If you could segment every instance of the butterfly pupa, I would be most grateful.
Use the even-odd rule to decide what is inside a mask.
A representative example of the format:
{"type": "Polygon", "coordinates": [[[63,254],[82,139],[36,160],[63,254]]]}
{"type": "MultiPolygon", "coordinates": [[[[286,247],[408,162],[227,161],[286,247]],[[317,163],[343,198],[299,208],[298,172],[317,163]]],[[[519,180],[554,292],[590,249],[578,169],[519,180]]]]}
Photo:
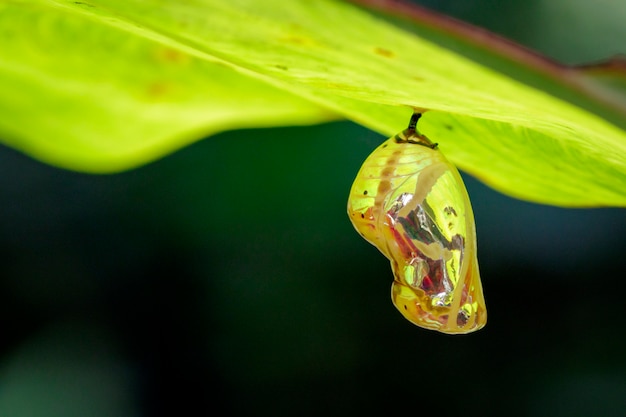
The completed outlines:
{"type": "Polygon", "coordinates": [[[390,260],[394,278],[392,286],[392,301],[405,318],[421,327],[451,334],[468,333],[482,328],[486,323],[486,308],[478,269],[476,235],[473,213],[467,192],[456,167],[448,161],[431,141],[415,129],[421,114],[415,113],[407,129],[384,142],[365,160],[351,188],[348,203],[348,215],[355,228],[364,238],[375,246],[390,260]]]}

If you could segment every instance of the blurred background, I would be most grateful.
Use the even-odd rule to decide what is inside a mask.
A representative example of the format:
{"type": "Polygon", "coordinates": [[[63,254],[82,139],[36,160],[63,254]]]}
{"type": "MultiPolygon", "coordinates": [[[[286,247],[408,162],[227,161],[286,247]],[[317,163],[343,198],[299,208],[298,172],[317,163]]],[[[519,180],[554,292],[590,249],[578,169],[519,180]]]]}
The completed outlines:
{"type": "MultiPolygon", "coordinates": [[[[476,217],[481,273],[489,311],[488,327],[470,336],[448,336],[417,328],[401,317],[390,301],[391,273],[387,259],[355,233],[345,213],[347,193],[363,159],[385,138],[347,121],[318,126],[227,132],[199,142],[150,165],[118,175],[91,176],[45,166],[5,147],[0,149],[0,417],[64,416],[122,417],[188,415],[260,416],[378,415],[495,416],[626,416],[626,302],[626,209],[570,210],[537,205],[507,198],[465,175],[476,217]]],[[[538,0],[530,1],[458,0],[421,3],[500,33],[568,64],[597,60],[626,50],[626,5],[621,1],[538,0]]]]}

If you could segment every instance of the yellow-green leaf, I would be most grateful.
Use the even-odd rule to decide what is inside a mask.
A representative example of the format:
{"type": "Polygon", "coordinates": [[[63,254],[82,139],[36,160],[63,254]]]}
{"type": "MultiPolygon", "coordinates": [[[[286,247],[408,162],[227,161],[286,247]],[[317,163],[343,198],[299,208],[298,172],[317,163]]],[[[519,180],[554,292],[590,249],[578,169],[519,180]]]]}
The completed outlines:
{"type": "Polygon", "coordinates": [[[82,8],[93,8],[81,2],[69,2],[71,8],[45,1],[0,3],[0,140],[43,161],[63,167],[88,172],[111,172],[130,168],[157,158],[212,133],[238,128],[317,123],[336,116],[315,104],[241,73],[231,65],[115,18],[113,13],[97,16],[83,13],[82,8]]]}
{"type": "MultiPolygon", "coordinates": [[[[16,43],[0,51],[0,111],[11,110],[0,125],[4,141],[45,161],[77,169],[112,172],[144,162],[217,130],[243,126],[318,122],[335,113],[388,135],[403,129],[413,108],[428,110],[418,126],[460,167],[505,193],[529,200],[565,206],[626,205],[626,137],[622,97],[606,87],[620,83],[597,82],[601,77],[584,77],[581,72],[556,71],[550,78],[540,73],[533,82],[527,76],[538,69],[529,63],[527,71],[507,71],[487,59],[482,64],[467,58],[476,52],[476,45],[462,44],[453,50],[440,40],[453,37],[443,25],[437,36],[420,35],[420,31],[406,30],[356,6],[333,0],[191,0],[183,2],[160,0],[92,0],[87,2],[45,1],[13,2],[0,13],[2,33],[11,27],[16,43]],[[34,21],[29,34],[19,30],[34,21]],[[30,116],[32,126],[23,126],[30,116]]],[[[431,30],[433,23],[416,19],[413,26],[431,30]]],[[[492,57],[501,53],[485,44],[492,57]]]]}

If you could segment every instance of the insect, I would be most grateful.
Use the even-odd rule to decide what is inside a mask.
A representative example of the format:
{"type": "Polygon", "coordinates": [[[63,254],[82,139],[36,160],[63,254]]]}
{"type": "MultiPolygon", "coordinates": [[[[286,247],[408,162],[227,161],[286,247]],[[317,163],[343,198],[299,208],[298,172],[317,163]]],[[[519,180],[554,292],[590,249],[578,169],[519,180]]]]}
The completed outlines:
{"type": "Polygon", "coordinates": [[[486,323],[486,308],[478,269],[476,235],[473,214],[468,195],[459,173],[430,140],[415,128],[422,113],[414,113],[407,129],[384,142],[364,162],[351,188],[348,203],[348,214],[355,228],[364,238],[375,246],[390,260],[394,278],[391,294],[393,303],[403,316],[416,325],[450,334],[468,333],[482,328],[486,323]]]}

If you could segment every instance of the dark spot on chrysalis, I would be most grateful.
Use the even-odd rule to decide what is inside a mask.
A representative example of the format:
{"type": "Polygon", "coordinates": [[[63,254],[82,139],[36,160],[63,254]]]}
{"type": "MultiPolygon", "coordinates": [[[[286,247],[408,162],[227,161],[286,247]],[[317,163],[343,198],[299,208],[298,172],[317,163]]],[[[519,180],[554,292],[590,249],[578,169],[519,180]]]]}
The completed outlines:
{"type": "Polygon", "coordinates": [[[444,208],[444,213],[448,215],[451,215],[458,216],[454,208],[450,206],[448,206],[444,208]]]}
{"type": "Polygon", "coordinates": [[[368,195],[368,191],[366,189],[363,193],[363,195],[368,195]]]}
{"type": "Polygon", "coordinates": [[[386,143],[382,145],[382,148],[385,148],[389,145],[386,143]]]}
{"type": "Polygon", "coordinates": [[[453,126],[451,125],[445,124],[444,126],[447,130],[451,131],[453,130],[453,126]]]}
{"type": "Polygon", "coordinates": [[[404,308],[406,310],[408,310],[408,308],[405,303],[404,308]]]}
{"type": "Polygon", "coordinates": [[[364,219],[365,217],[365,216],[362,212],[361,214],[361,218],[364,219]]]}
{"type": "MultiPolygon", "coordinates": [[[[381,181],[379,184],[378,189],[378,193],[381,194],[386,194],[391,188],[391,183],[388,181],[381,181]]],[[[393,175],[393,170],[390,171],[392,172],[385,172],[385,170],[384,169],[382,175],[385,176],[385,174],[388,178],[392,173],[393,175]]]]}

